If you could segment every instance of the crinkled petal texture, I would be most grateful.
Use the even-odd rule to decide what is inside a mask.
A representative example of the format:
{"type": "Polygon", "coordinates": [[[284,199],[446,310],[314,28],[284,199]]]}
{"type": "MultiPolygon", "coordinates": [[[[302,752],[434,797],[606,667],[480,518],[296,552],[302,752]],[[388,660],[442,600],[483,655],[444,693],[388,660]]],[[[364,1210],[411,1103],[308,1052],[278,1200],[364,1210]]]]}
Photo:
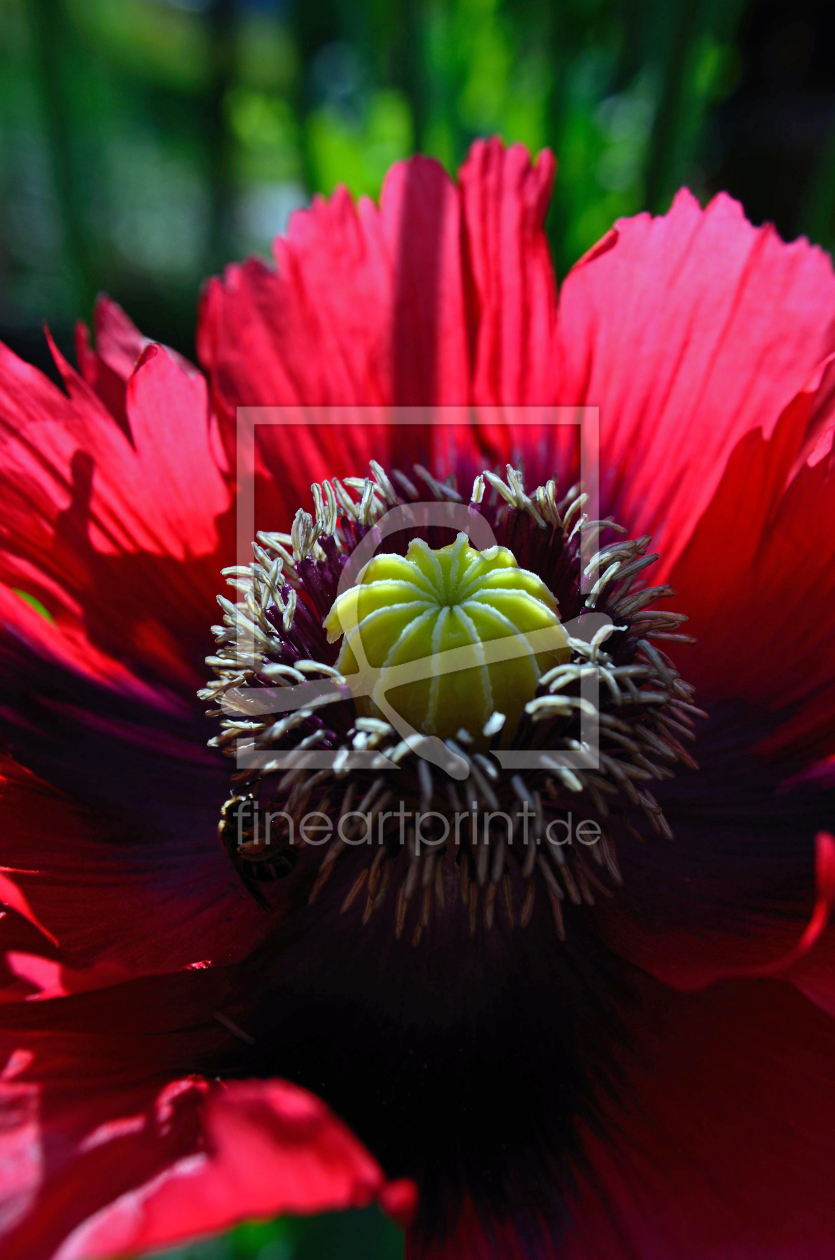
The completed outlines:
{"type": "Polygon", "coordinates": [[[419,157],[391,168],[378,207],[364,197],[356,205],[344,189],[292,217],[287,238],[276,241],[277,271],[255,261],[227,269],[223,279],[210,282],[204,296],[198,347],[221,414],[229,418],[240,405],[360,406],[463,405],[473,401],[502,405],[553,401],[554,385],[550,362],[556,315],[556,288],[543,226],[555,167],[551,155],[544,152],[533,166],[525,148],[477,141],[456,185],[436,162],[419,157]]]}
{"type": "MultiPolygon", "coordinates": [[[[835,679],[832,428],[835,280],[822,252],[749,225],[725,196],[703,210],[684,192],[666,217],[623,221],[569,276],[558,299],[543,226],[554,162],[493,141],[476,143],[457,183],[423,157],[393,168],[378,206],[339,193],[295,216],[272,269],[255,261],[231,268],[204,292],[198,340],[205,375],[142,336],[111,301],[97,307],[94,346],[79,334],[79,375],[59,359],[67,393],[0,348],[0,895],[8,908],[4,918],[1,1228],[8,1257],[77,1260],[158,1246],[249,1216],[408,1200],[322,1102],[274,1077],[273,1042],[246,1031],[261,1020],[298,1050],[304,1027],[282,1028],[282,1009],[239,1011],[242,991],[310,995],[323,1028],[334,977],[354,956],[319,938],[309,950],[292,892],[279,887],[267,915],[243,891],[214,834],[229,772],[204,746],[211,730],[196,702],[221,568],[235,559],[235,481],[254,474],[257,527],[286,529],[314,480],[419,461],[462,477],[519,454],[530,483],[572,468],[570,444],[546,426],[503,429],[486,408],[557,403],[600,407],[602,505],[634,533],[651,532],[700,642],[670,647],[712,714],[698,736],[703,771],[665,786],[663,803],[679,841],[621,853],[626,882],[614,905],[594,910],[595,947],[629,972],[629,1003],[613,978],[583,996],[609,1040],[608,1003],[624,1008],[607,1081],[571,1079],[584,1108],[565,1123],[584,1143],[569,1180],[550,1166],[498,1216],[482,1194],[448,1216],[446,1232],[419,1219],[409,1241],[415,1256],[660,1260],[675,1256],[819,1256],[831,1252],[832,1078],[835,965],[823,924],[832,896],[825,861],[815,877],[815,836],[833,816],[832,702],[835,679]],[[237,465],[240,407],[300,408],[315,422],[324,407],[342,406],[342,426],[262,426],[252,470],[237,465]],[[393,405],[460,407],[452,426],[387,425],[393,405]],[[727,976],[770,974],[780,959],[793,961],[790,984],[737,980],[701,993],[683,993],[727,976]],[[278,930],[292,943],[267,983],[256,950],[278,930]]],[[[410,1009],[404,974],[420,989],[422,968],[405,964],[394,982],[358,985],[346,1019],[353,1035],[385,1036],[403,1052],[364,1075],[374,1083],[349,1115],[359,1134],[431,1004],[410,1009]]],[[[520,1131],[511,1090],[547,1038],[502,1046],[502,1117],[520,1131]]],[[[554,995],[531,974],[512,994],[534,1030],[554,995]]],[[[584,992],[584,973],[568,952],[566,992],[584,992]]],[[[424,1132],[419,1072],[405,1092],[424,1132]]],[[[446,1084],[462,1070],[453,1032],[446,1084]]],[[[560,1038],[573,1045],[576,1028],[560,1008],[560,1038]]],[[[553,1094],[559,1060],[535,1077],[553,1094]]],[[[329,920],[320,903],[312,920],[322,934],[329,920]]],[[[561,1116],[573,1093],[548,1101],[561,1116]]],[[[350,1006],[342,987],[334,1027],[350,1006]]]]}
{"type": "MultiPolygon", "coordinates": [[[[624,853],[625,891],[602,929],[616,947],[669,982],[692,988],[779,958],[800,935],[814,903],[814,835],[833,818],[833,779],[810,769],[832,755],[835,664],[835,538],[830,525],[835,507],[832,437],[835,420],[835,282],[829,257],[803,240],[785,246],[771,227],[753,229],[736,203],[720,195],[703,211],[689,193],[681,192],[666,217],[624,220],[570,273],[561,292],[556,343],[560,401],[600,407],[602,507],[636,534],[649,533],[661,558],[652,581],[669,581],[697,642],[693,647],[668,646],[712,719],[702,726],[695,752],[702,771],[690,781],[681,777],[658,794],[679,840],[674,854],[624,853]]],[[[832,1007],[835,969],[825,985],[819,944],[815,958],[815,993],[832,1007]]]]}
{"type": "MultiPolygon", "coordinates": [[[[93,319],[96,345],[91,345],[88,328],[81,322],[76,329],[76,355],[80,372],[84,379],[129,436],[132,427],[127,412],[127,386],[141,355],[153,343],[139,331],[122,309],[104,294],[96,301],[93,319]]],[[[197,376],[197,370],[188,360],[171,348],[165,347],[167,354],[187,376],[197,376]]]]}
{"type": "Polygon", "coordinates": [[[58,360],[70,392],[69,397],[3,347],[0,351],[0,580],[7,586],[35,597],[47,608],[71,644],[90,654],[97,665],[101,653],[182,692],[201,679],[200,657],[206,619],[211,617],[217,578],[216,564],[231,508],[231,495],[202,377],[187,375],[160,347],[147,347],[125,389],[129,434],[119,427],[98,397],[66,364],[58,360]]]}
{"type": "Polygon", "coordinates": [[[634,534],[650,533],[661,556],[661,575],[669,573],[717,491],[732,450],[747,433],[757,430],[770,439],[783,411],[835,349],[835,278],[828,256],[802,239],[786,246],[771,226],[755,229],[745,220],[741,205],[721,194],[703,211],[693,196],[683,190],[662,219],[643,215],[622,222],[568,276],[561,292],[556,347],[560,402],[599,406],[601,431],[601,488],[605,507],[634,534]]]}
{"type": "MultiPolygon", "coordinates": [[[[279,474],[292,502],[308,502],[310,480],[362,471],[372,457],[391,467],[418,461],[463,470],[462,483],[480,469],[471,433],[446,412],[444,426],[426,433],[409,424],[369,428],[367,408],[385,419],[394,407],[466,407],[473,402],[494,406],[554,402],[552,348],[556,316],[556,286],[543,226],[555,168],[551,154],[543,153],[534,165],[523,146],[477,141],[455,184],[436,161],[419,157],[391,168],[378,207],[364,197],[356,205],[344,189],[292,217],[287,238],[276,241],[277,271],[256,260],[228,268],[222,280],[211,280],[203,297],[198,344],[230,451],[236,442],[234,423],[238,406],[271,407],[287,418],[288,408],[303,407],[311,419],[320,421],[330,407],[353,409],[342,413],[338,443],[320,423],[292,433],[293,458],[288,468],[286,430],[264,424],[256,428],[258,495],[275,517],[283,511],[272,487],[279,474]]],[[[483,436],[490,462],[507,457],[516,440],[491,425],[483,436]]]]}

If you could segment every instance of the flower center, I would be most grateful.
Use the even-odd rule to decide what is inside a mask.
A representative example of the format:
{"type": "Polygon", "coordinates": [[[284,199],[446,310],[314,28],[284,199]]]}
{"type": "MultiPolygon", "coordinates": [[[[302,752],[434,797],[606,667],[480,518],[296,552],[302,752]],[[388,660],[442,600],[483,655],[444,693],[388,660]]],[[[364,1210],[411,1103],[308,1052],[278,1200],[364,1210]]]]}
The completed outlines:
{"type": "Polygon", "coordinates": [[[526,704],[533,699],[542,673],[569,659],[568,638],[556,612],[556,599],[537,575],[519,566],[510,549],[496,545],[482,553],[470,546],[463,532],[452,544],[433,551],[422,539],[413,539],[405,556],[386,554],[375,556],[362,570],[357,584],[338,597],[324,622],[330,643],[343,636],[336,669],[351,682],[359,674],[364,680],[358,690],[357,709],[366,716],[389,717],[388,702],[413,730],[447,739],[463,731],[485,743],[484,727],[496,713],[504,718],[503,743],[516,732],[526,704]],[[507,639],[498,652],[484,645],[507,639]]]}
{"type": "Polygon", "coordinates": [[[269,906],[269,886],[285,877],[366,921],[387,906],[396,934],[418,942],[433,923],[464,912],[470,934],[528,926],[534,914],[550,913],[562,938],[565,909],[614,892],[620,882],[616,848],[651,835],[673,837],[650,785],[697,766],[686,746],[695,739],[693,693],[664,649],[690,639],[679,631],[686,616],[656,607],[673,590],[646,584],[649,536],[629,540],[613,520],[587,521],[579,486],[558,502],[554,480],[527,494],[520,471],[508,466],[506,481],[490,470],[476,478],[468,506],[453,484],[414,468],[435,504],[403,473],[371,464],[371,476],[313,486],[315,516],[299,510],[291,534],[259,534],[253,564],[225,571],[240,596],[237,605],[220,595],[224,618],[210,664],[216,676],[200,694],[224,721],[212,744],[238,760],[234,794],[221,815],[220,839],[252,895],[269,906]],[[383,541],[428,506],[434,509],[404,555],[381,551],[383,541]],[[496,541],[480,552],[460,533],[454,543],[433,550],[437,529],[461,528],[462,512],[468,528],[496,541]],[[377,550],[346,591],[348,576],[372,543],[377,550]],[[436,757],[440,746],[456,763],[436,757]],[[598,542],[604,530],[621,536],[598,542]]]}

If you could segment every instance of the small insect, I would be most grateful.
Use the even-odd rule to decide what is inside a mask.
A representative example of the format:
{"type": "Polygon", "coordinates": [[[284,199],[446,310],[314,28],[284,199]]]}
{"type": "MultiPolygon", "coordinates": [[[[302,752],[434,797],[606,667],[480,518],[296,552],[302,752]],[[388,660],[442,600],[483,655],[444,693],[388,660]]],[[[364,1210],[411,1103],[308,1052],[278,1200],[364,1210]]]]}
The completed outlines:
{"type": "Polygon", "coordinates": [[[268,904],[256,885],[275,882],[288,876],[295,867],[298,855],[296,850],[288,845],[284,837],[260,834],[257,800],[251,793],[233,796],[223,804],[218,830],[219,839],[245,885],[261,904],[268,904]]]}

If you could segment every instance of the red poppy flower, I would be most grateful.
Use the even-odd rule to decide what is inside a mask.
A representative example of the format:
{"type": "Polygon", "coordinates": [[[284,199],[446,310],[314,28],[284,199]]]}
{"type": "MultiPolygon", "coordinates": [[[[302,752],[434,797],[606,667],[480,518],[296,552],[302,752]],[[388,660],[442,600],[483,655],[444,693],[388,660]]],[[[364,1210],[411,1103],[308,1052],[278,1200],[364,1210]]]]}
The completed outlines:
{"type": "MultiPolygon", "coordinates": [[[[391,171],[378,208],[341,192],[295,217],[273,268],[252,260],[208,285],[197,337],[204,373],[142,337],[112,302],[98,304],[94,347],[80,334],[77,373],[55,352],[66,394],[3,348],[0,364],[0,564],[4,986],[0,1226],[9,1259],[119,1255],[222,1228],[243,1217],[381,1203],[407,1225],[411,1257],[827,1256],[831,1250],[835,1059],[835,967],[826,921],[835,886],[832,826],[835,570],[831,529],[835,280],[827,257],[803,241],[787,246],[721,195],[704,211],[684,192],[665,217],[624,220],[556,287],[543,229],[554,163],[493,142],[476,144],[455,186],[437,165],[419,157],[391,171]],[[536,666],[513,721],[491,712],[504,676],[481,672],[462,705],[465,736],[443,730],[452,692],[418,678],[407,699],[468,775],[452,781],[350,694],[336,587],[345,563],[392,508],[424,497],[478,516],[504,550],[491,554],[545,624],[608,611],[613,625],[536,666]],[[211,647],[221,569],[234,564],[236,409],[253,405],[591,405],[601,410],[601,539],[585,567],[570,445],[546,426],[296,428],[267,430],[256,467],[261,542],[211,647]],[[531,810],[538,847],[465,830],[463,842],[378,846],[258,845],[254,806],[280,805],[291,819],[310,806],[341,823],[364,800],[377,821],[389,792],[448,819],[462,784],[482,812],[531,810]],[[572,749],[589,671],[600,679],[601,765],[504,773],[490,751],[572,749]],[[248,721],[235,706],[239,689],[320,681],[338,692],[329,706],[248,721]],[[246,771],[235,786],[217,747],[242,737],[278,760],[301,745],[335,754],[332,769],[246,771]],[[598,825],[600,844],[549,847],[541,833],[573,804],[598,825]],[[351,768],[351,753],[377,750],[402,770],[351,768]],[[221,737],[195,692],[220,700],[221,737]]],[[[425,627],[452,624],[444,609],[470,606],[478,651],[496,636],[478,621],[522,615],[478,550],[436,528],[366,572],[355,607],[394,618],[379,581],[412,583],[425,627]],[[453,603],[449,581],[469,580],[453,603]]]]}

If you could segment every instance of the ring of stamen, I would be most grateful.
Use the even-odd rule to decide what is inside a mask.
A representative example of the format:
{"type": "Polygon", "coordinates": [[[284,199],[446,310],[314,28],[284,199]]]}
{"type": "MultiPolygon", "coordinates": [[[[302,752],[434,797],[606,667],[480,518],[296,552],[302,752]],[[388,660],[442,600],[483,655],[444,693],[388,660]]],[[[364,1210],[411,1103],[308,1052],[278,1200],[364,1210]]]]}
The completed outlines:
{"type": "Polygon", "coordinates": [[[472,933],[495,924],[498,905],[506,925],[530,923],[537,895],[548,898],[559,935],[564,936],[564,904],[589,902],[620,884],[616,845],[648,828],[660,837],[673,835],[649,784],[672,777],[676,767],[697,765],[687,749],[702,711],[693,705],[693,692],[658,642],[692,642],[680,629],[686,617],[654,606],[674,593],[667,586],[645,586],[644,573],[659,557],[646,553],[650,538],[626,539],[617,523],[585,519],[585,496],[577,486],[559,501],[554,480],[527,495],[521,473],[508,466],[506,480],[489,471],[476,478],[469,507],[487,516],[500,543],[557,599],[563,622],[593,610],[610,618],[589,640],[567,635],[566,653],[543,671],[510,736],[501,711],[490,713],[477,731],[443,729],[444,744],[466,764],[466,779],[458,784],[426,761],[386,721],[353,703],[336,642],[329,642],[324,624],[334,608],[343,563],[377,520],[393,506],[421,498],[418,481],[439,501],[461,501],[456,487],[417,467],[412,478],[372,463],[370,476],[313,486],[314,513],[298,512],[290,534],[258,534],[252,564],[223,571],[239,602],[219,597],[224,623],[213,628],[217,645],[208,662],[216,676],[201,693],[221,720],[221,733],[210,742],[230,756],[255,755],[258,765],[235,773],[236,792],[221,821],[221,839],[246,884],[260,899],[272,881],[312,862],[310,900],[314,901],[355,839],[358,815],[373,834],[367,859],[342,900],[343,913],[359,912],[364,922],[388,902],[393,905],[395,933],[419,941],[434,915],[450,913],[459,898],[472,933]],[[252,710],[257,688],[293,687],[318,680],[324,695],[278,718],[252,710]],[[575,756],[570,767],[559,756],[529,773],[501,769],[492,755],[498,748],[575,756]],[[600,829],[595,844],[561,844],[553,839],[570,815],[581,813],[600,829]],[[253,811],[278,811],[295,824],[265,844],[252,834],[253,811]],[[325,845],[298,836],[298,822],[312,811],[336,821],[337,834],[325,845]],[[599,764],[584,764],[583,720],[592,716],[600,726],[599,764]],[[356,754],[378,754],[382,768],[356,767],[356,754]],[[313,765],[315,753],[330,753],[330,766],[313,765]],[[611,543],[598,541],[607,530],[618,536],[611,543]],[[297,764],[286,769],[287,753],[297,754],[297,764]],[[444,838],[442,819],[455,824],[444,838]],[[593,538],[599,549],[586,561],[593,538]],[[409,822],[393,809],[395,798],[409,822]]]}

